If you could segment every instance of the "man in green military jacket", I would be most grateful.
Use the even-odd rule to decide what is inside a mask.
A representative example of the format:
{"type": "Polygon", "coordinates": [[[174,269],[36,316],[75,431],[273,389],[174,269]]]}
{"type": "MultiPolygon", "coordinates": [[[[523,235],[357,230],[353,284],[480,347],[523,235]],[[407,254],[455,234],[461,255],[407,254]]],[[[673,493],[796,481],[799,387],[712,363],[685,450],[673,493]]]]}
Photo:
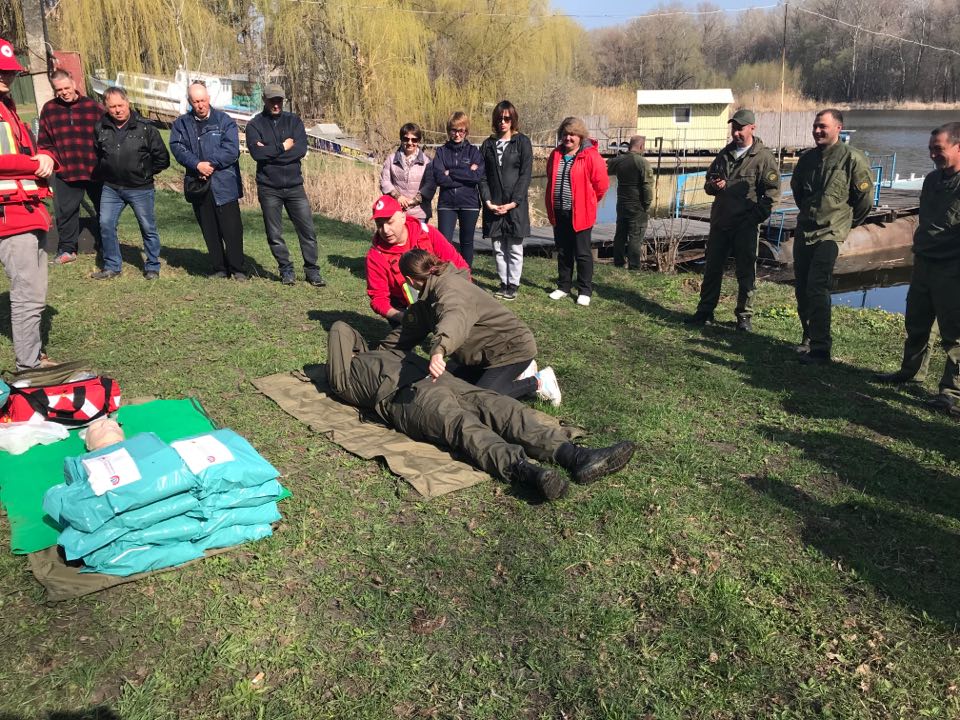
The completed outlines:
{"type": "Polygon", "coordinates": [[[749,332],[753,329],[751,300],[755,291],[759,225],[767,220],[780,196],[780,177],[778,163],[772,152],[754,134],[757,120],[751,110],[739,109],[728,122],[731,126],[731,142],[717,155],[707,172],[704,190],[708,195],[714,196],[700,301],[695,314],[686,320],[687,324],[703,325],[714,320],[714,311],[719,300],[725,263],[732,251],[735,258],[738,296],[735,312],[738,330],[749,332]]]}
{"type": "Polygon", "coordinates": [[[838,140],[844,123],[842,113],[834,108],[818,111],[813,126],[814,148],[803,154],[797,164],[791,180],[791,188],[799,211],[793,247],[796,297],[803,335],[801,362],[805,364],[825,364],[831,361],[831,294],[834,266],[842,243],[851,229],[863,223],[872,207],[873,195],[873,181],[866,156],[860,151],[838,140]]]}
{"type": "Polygon", "coordinates": [[[647,226],[649,209],[653,200],[653,173],[650,165],[643,155],[644,145],[644,136],[636,135],[630,139],[627,153],[607,160],[607,173],[617,177],[616,227],[614,241],[614,265],[623,268],[628,262],[630,270],[641,270],[643,244],[647,226]]]}
{"type": "Polygon", "coordinates": [[[942,344],[946,352],[946,363],[939,385],[939,393],[927,402],[933,408],[960,417],[960,122],[950,122],[931,132],[928,151],[937,169],[925,177],[920,198],[919,223],[913,239],[914,267],[906,301],[905,320],[906,338],[901,366],[897,372],[876,376],[879,381],[898,384],[918,379],[924,372],[929,358],[931,329],[935,319],[939,326],[942,344]]]}

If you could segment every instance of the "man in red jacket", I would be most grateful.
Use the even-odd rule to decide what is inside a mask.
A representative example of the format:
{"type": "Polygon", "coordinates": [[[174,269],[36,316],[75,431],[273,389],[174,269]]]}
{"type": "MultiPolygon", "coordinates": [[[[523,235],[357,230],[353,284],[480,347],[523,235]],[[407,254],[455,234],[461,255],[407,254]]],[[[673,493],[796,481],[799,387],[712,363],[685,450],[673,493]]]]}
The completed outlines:
{"type": "Polygon", "coordinates": [[[458,252],[437,229],[414,217],[408,217],[397,200],[389,195],[383,195],[373,205],[372,218],[378,227],[366,258],[367,290],[372,310],[394,324],[400,324],[405,308],[414,301],[404,293],[405,278],[399,269],[399,259],[404,252],[417,248],[427,250],[444,261],[453,263],[457,268],[468,268],[467,264],[458,252]]]}
{"type": "Polygon", "coordinates": [[[55,264],[65,264],[76,260],[80,227],[80,207],[85,193],[90,198],[95,212],[97,243],[99,248],[99,208],[102,182],[93,178],[97,162],[95,150],[95,127],[106,111],[98,102],[80,94],[71,73],[61,69],[56,71],[49,77],[56,97],[45,104],[40,112],[38,140],[39,149],[56,157],[58,167],[54,180],[54,206],[58,236],[58,244],[55,264]]]}
{"type": "Polygon", "coordinates": [[[48,152],[38,151],[28,129],[20,119],[11,96],[11,85],[18,74],[25,71],[16,59],[12,45],[0,37],[0,260],[10,281],[11,327],[17,372],[48,365],[43,355],[40,330],[41,316],[46,304],[47,278],[47,257],[43,247],[44,237],[50,226],[50,218],[41,200],[50,195],[47,180],[55,170],[55,160],[48,152]]]}

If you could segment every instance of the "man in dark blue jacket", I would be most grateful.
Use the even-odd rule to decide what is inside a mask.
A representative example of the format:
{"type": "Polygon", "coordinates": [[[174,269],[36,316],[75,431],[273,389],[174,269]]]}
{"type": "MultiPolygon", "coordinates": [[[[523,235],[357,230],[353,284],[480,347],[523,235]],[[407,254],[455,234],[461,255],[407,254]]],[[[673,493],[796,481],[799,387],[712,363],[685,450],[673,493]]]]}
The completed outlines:
{"type": "Polygon", "coordinates": [[[243,271],[243,229],[239,205],[243,192],[238,162],[239,156],[239,141],[237,123],[224,112],[211,108],[209,94],[203,83],[192,83],[188,89],[188,98],[193,111],[181,115],[173,124],[170,136],[170,147],[175,158],[186,170],[184,185],[185,196],[192,205],[212,262],[214,278],[232,277],[237,280],[247,280],[247,275],[243,271]]]}
{"type": "Polygon", "coordinates": [[[100,205],[100,213],[103,259],[103,269],[90,276],[94,279],[103,280],[119,276],[123,268],[117,232],[119,216],[127,205],[132,206],[139,225],[145,251],[144,276],[147,280],[159,279],[160,265],[159,259],[160,239],[156,225],[154,176],[170,166],[169,154],[157,129],[131,110],[125,91],[117,86],[105,90],[104,97],[107,113],[97,124],[95,130],[95,148],[98,172],[104,183],[100,205]]]}
{"type": "Polygon", "coordinates": [[[282,237],[281,211],[284,207],[297,232],[303,257],[306,281],[316,287],[326,286],[318,265],[318,249],[311,208],[304,189],[301,162],[307,151],[305,127],[301,119],[293,113],[283,111],[284,91],[280,85],[270,84],[264,88],[264,111],[253,118],[246,128],[246,144],[251,156],[257,163],[256,181],[269,247],[278,263],[282,284],[294,285],[295,274],[287,247],[282,237]]]}

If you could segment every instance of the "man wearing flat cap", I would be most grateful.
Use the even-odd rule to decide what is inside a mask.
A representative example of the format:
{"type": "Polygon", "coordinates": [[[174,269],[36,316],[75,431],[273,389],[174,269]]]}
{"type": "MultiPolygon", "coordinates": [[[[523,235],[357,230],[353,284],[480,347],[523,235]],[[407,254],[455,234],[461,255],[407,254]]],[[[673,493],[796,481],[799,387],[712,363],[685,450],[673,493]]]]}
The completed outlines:
{"type": "Polygon", "coordinates": [[[283,239],[281,210],[285,209],[297,233],[303,258],[305,279],[316,288],[326,286],[318,265],[318,249],[311,207],[304,189],[301,162],[307,151],[307,141],[304,123],[296,114],[282,110],[286,92],[279,84],[267,84],[264,89],[264,110],[250,121],[246,128],[246,144],[251,156],[257,162],[256,183],[269,247],[278,264],[281,281],[284,285],[294,285],[295,273],[288,249],[283,239]]]}
{"type": "Polygon", "coordinates": [[[751,300],[755,291],[759,225],[767,220],[780,196],[780,177],[777,159],[755,134],[756,120],[752,110],[739,109],[728,122],[731,127],[731,141],[715,158],[707,171],[704,191],[715,198],[711,209],[710,230],[706,250],[706,261],[699,304],[695,313],[685,321],[692,325],[704,325],[714,321],[714,311],[719,300],[725,263],[732,252],[735,259],[738,294],[735,312],[738,331],[752,332],[752,311],[751,300]]]}

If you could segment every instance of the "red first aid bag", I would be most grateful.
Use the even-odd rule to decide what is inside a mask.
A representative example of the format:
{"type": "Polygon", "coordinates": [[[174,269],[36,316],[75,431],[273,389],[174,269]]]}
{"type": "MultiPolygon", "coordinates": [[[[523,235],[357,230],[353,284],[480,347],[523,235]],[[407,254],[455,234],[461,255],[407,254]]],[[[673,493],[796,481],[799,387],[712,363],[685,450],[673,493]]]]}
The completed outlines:
{"type": "Polygon", "coordinates": [[[22,388],[11,387],[8,401],[0,413],[0,423],[25,422],[35,417],[69,426],[78,427],[117,410],[120,404],[120,387],[116,381],[103,375],[93,378],[65,384],[22,388]]]}

